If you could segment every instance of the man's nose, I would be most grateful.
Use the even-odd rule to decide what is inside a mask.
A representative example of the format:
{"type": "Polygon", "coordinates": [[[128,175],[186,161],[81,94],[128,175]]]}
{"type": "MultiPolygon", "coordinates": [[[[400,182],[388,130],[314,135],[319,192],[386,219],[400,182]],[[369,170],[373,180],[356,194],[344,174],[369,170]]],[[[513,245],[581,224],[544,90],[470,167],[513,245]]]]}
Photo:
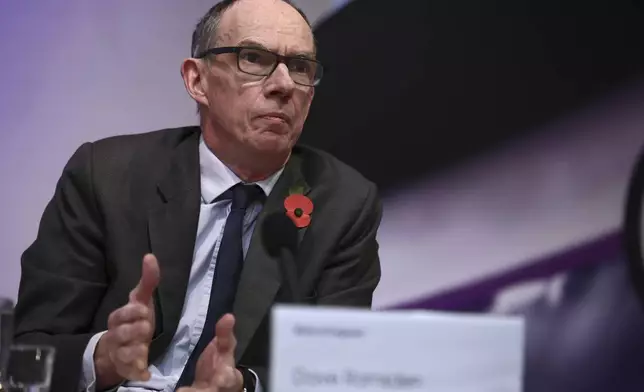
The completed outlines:
{"type": "Polygon", "coordinates": [[[289,71],[286,65],[282,63],[280,63],[269,77],[267,81],[267,89],[269,94],[291,95],[295,88],[295,84],[293,80],[290,75],[289,71]]]}

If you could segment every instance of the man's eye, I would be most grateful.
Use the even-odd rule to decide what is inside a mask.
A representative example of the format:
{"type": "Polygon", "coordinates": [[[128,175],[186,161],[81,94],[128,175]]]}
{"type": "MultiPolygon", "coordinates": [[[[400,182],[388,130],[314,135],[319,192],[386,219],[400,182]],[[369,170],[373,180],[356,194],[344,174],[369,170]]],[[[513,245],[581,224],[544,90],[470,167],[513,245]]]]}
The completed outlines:
{"type": "Polygon", "coordinates": [[[289,65],[290,70],[294,72],[305,74],[310,74],[314,68],[314,66],[310,61],[304,60],[292,60],[289,65]]]}
{"type": "Polygon", "coordinates": [[[260,65],[269,65],[273,63],[274,57],[268,53],[256,50],[246,49],[240,53],[240,58],[244,61],[248,63],[260,65]]]}
{"type": "Polygon", "coordinates": [[[260,56],[256,53],[246,53],[243,57],[244,60],[247,61],[255,63],[260,61],[260,56]]]}

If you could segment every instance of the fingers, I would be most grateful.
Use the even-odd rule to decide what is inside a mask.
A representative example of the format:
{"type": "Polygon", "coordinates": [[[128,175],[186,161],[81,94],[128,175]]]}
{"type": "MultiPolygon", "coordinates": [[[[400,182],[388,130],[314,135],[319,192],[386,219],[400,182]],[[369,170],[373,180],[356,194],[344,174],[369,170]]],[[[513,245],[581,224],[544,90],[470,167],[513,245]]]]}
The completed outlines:
{"type": "Polygon", "coordinates": [[[151,254],[144,255],[142,266],[142,273],[141,278],[138,284],[131,293],[130,301],[133,301],[148,305],[151,302],[154,291],[158,285],[160,280],[160,271],[156,257],[151,254]]]}
{"type": "Polygon", "coordinates": [[[147,381],[150,376],[148,369],[148,355],[149,345],[153,335],[154,331],[153,323],[151,319],[152,315],[148,308],[140,304],[130,304],[114,312],[110,316],[110,325],[106,336],[109,343],[109,355],[110,359],[113,364],[118,375],[125,379],[147,381]],[[145,318],[133,319],[136,314],[136,306],[141,314],[146,314],[151,317],[145,318]]]}
{"type": "Polygon", "coordinates": [[[154,291],[159,284],[160,274],[157,259],[152,255],[147,255],[143,258],[141,279],[137,285],[130,294],[130,302],[111,313],[108,319],[108,330],[105,336],[110,360],[117,374],[124,379],[146,381],[151,377],[148,368],[148,349],[154,333],[154,308],[151,304],[154,291]]]}
{"type": "Polygon", "coordinates": [[[138,344],[131,346],[124,346],[118,347],[114,353],[114,357],[117,361],[123,365],[134,368],[138,372],[143,372],[146,368],[146,363],[140,358],[146,358],[148,354],[148,346],[144,344],[138,344]]]}
{"type": "Polygon", "coordinates": [[[145,343],[150,340],[153,333],[150,323],[145,320],[140,320],[133,323],[126,323],[114,328],[112,336],[114,342],[120,345],[125,345],[138,342],[145,343]]]}
{"type": "Polygon", "coordinates": [[[233,354],[236,347],[236,339],[234,335],[234,330],[235,320],[234,316],[230,314],[226,314],[220,319],[216,325],[216,337],[214,340],[218,354],[222,355],[233,354]]]}
{"type": "MultiPolygon", "coordinates": [[[[234,369],[235,365],[234,353],[236,345],[236,340],[233,329],[234,329],[235,319],[230,313],[222,317],[216,325],[216,336],[204,349],[200,356],[196,366],[195,379],[195,383],[209,383],[216,379],[219,375],[227,373],[225,369],[230,368],[234,369]]],[[[225,378],[230,378],[226,375],[225,378]]]]}
{"type": "Polygon", "coordinates": [[[116,373],[122,378],[130,380],[143,381],[148,381],[151,375],[148,370],[148,342],[134,341],[125,338],[124,334],[119,330],[125,330],[122,325],[116,332],[108,331],[110,348],[109,355],[111,361],[114,365],[116,373]]]}
{"type": "Polygon", "coordinates": [[[198,360],[196,365],[195,372],[195,383],[208,383],[211,378],[213,371],[216,367],[215,365],[217,358],[217,354],[215,342],[216,338],[215,338],[205,347],[198,360]]]}
{"type": "Polygon", "coordinates": [[[151,377],[151,374],[144,363],[140,361],[137,361],[138,366],[126,366],[120,363],[117,367],[117,371],[120,376],[125,380],[138,381],[149,381],[151,377]]]}
{"type": "Polygon", "coordinates": [[[152,318],[153,309],[141,304],[135,303],[133,304],[127,304],[111,313],[108,319],[108,329],[114,328],[123,324],[136,322],[140,320],[148,320],[152,318]]]}
{"type": "Polygon", "coordinates": [[[235,368],[235,362],[234,353],[236,345],[236,340],[234,333],[235,317],[230,314],[226,314],[220,319],[216,325],[216,336],[203,351],[197,363],[194,382],[191,389],[179,390],[179,392],[215,391],[239,391],[243,389],[243,376],[239,370],[235,368]]]}

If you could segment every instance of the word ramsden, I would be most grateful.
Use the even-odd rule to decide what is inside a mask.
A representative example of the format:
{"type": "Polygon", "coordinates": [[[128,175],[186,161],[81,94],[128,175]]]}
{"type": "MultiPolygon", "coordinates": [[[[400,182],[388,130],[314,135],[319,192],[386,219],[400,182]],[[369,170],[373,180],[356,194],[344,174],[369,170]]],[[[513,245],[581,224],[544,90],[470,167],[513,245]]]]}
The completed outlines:
{"type": "Polygon", "coordinates": [[[421,389],[423,384],[422,377],[414,375],[395,373],[366,372],[349,369],[341,370],[337,372],[313,370],[301,367],[293,368],[293,386],[309,386],[307,387],[338,385],[343,384],[358,388],[372,389],[421,389]]]}

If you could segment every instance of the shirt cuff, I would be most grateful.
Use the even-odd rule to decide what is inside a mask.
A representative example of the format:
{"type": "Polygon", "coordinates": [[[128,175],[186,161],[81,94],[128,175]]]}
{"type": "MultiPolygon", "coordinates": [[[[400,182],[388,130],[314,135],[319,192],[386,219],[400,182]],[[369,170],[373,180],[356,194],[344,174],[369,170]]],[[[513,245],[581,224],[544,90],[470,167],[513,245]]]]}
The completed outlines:
{"type": "Polygon", "coordinates": [[[84,392],[95,392],[96,376],[94,360],[94,353],[99,340],[106,331],[104,331],[94,335],[89,341],[83,354],[82,373],[79,382],[79,391],[84,392]]]}
{"type": "MultiPolygon", "coordinates": [[[[251,369],[246,369],[254,376],[255,380],[255,390],[254,392],[261,392],[263,391],[262,388],[258,375],[251,369]]],[[[248,392],[252,392],[253,391],[246,391],[248,392]]]]}

